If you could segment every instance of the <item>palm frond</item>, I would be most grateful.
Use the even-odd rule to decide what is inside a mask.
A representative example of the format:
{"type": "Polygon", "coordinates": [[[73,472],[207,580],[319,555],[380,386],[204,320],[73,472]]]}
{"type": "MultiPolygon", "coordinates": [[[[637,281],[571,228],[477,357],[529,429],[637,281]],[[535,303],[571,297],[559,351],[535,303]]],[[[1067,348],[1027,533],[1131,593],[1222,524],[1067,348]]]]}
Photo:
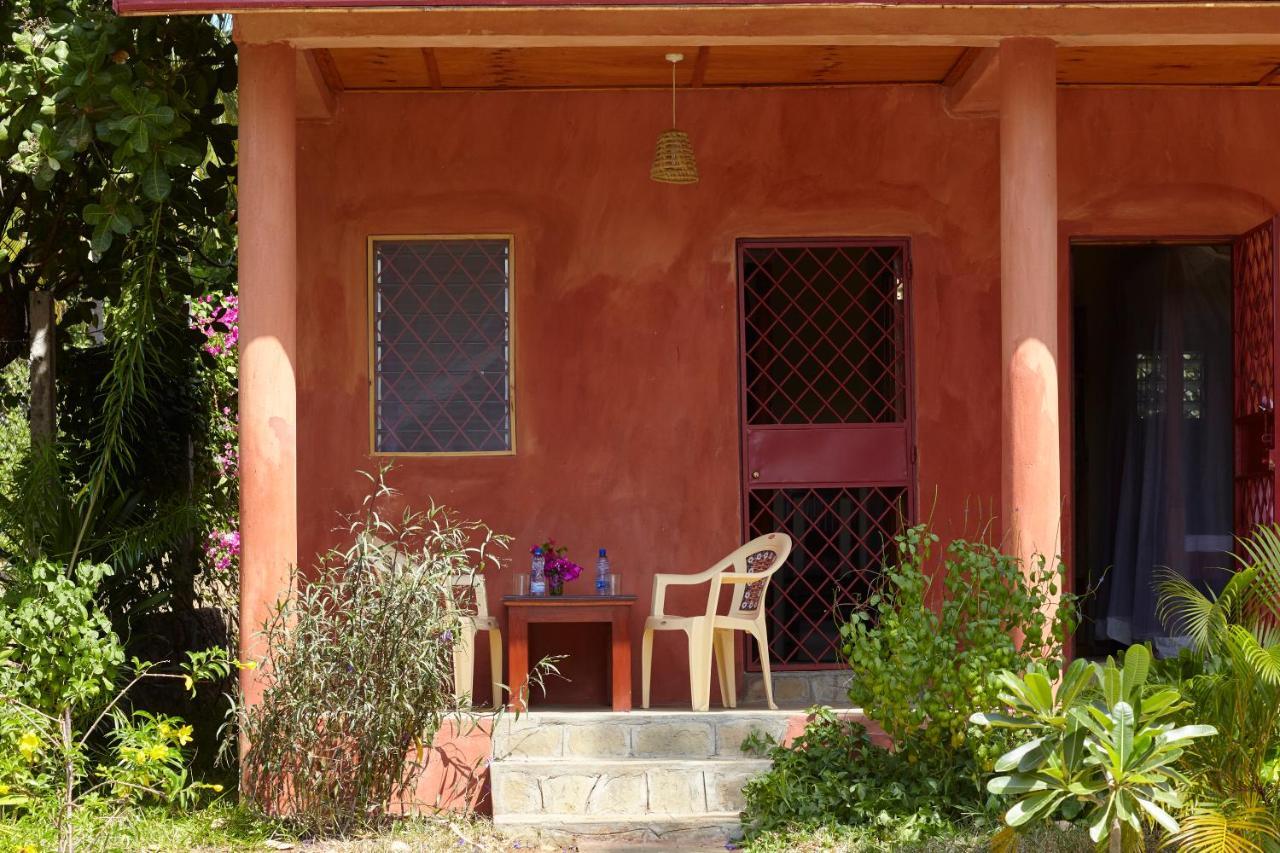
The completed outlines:
{"type": "Polygon", "coordinates": [[[1274,817],[1262,805],[1242,806],[1231,800],[1202,805],[1180,821],[1181,831],[1170,836],[1165,845],[1193,853],[1265,853],[1265,845],[1280,842],[1280,830],[1274,817]]]}
{"type": "Polygon", "coordinates": [[[1269,614],[1271,626],[1280,624],[1280,525],[1258,525],[1247,539],[1239,540],[1247,564],[1257,569],[1248,602],[1256,612],[1269,614]]]}
{"type": "Polygon", "coordinates": [[[1248,579],[1240,579],[1257,571],[1249,566],[1232,577],[1222,595],[1216,598],[1206,594],[1171,569],[1159,570],[1156,586],[1158,595],[1157,616],[1171,633],[1189,637],[1194,648],[1201,652],[1212,651],[1220,647],[1230,620],[1231,608],[1240,587],[1248,585],[1248,579]]]}
{"type": "Polygon", "coordinates": [[[1270,686],[1280,686],[1280,645],[1263,646],[1252,631],[1240,625],[1232,625],[1228,632],[1229,641],[1233,654],[1247,662],[1256,677],[1270,686]]]}

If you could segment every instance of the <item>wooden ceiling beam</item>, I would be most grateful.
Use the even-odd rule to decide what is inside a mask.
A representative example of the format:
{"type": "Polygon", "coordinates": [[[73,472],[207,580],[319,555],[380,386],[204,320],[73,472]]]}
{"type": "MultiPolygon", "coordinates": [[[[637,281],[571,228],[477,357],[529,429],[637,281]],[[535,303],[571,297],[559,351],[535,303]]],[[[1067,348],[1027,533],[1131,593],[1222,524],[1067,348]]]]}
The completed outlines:
{"type": "Polygon", "coordinates": [[[430,88],[438,90],[443,88],[441,75],[438,60],[435,53],[435,49],[431,48],[422,48],[422,54],[427,71],[430,88]]]}
{"type": "Polygon", "coordinates": [[[968,48],[944,78],[945,95],[944,102],[949,113],[958,116],[979,117],[997,114],[999,110],[999,69],[997,48],[968,48]]]}
{"type": "Polygon", "coordinates": [[[701,88],[704,84],[708,62],[711,48],[707,46],[701,46],[698,49],[693,68],[693,72],[690,84],[692,88],[701,88]]]}
{"type": "Polygon", "coordinates": [[[464,47],[662,46],[686,41],[702,45],[789,44],[855,45],[860,44],[935,45],[995,47],[1002,38],[1025,36],[1049,38],[1064,46],[1187,45],[1280,45],[1280,3],[1243,2],[1230,4],[1181,5],[1117,3],[1076,6],[1014,4],[984,7],[838,4],[661,8],[652,6],[504,8],[431,8],[366,11],[251,12],[235,15],[235,37],[241,43],[289,42],[297,47],[464,47]]]}
{"type": "MultiPolygon", "coordinates": [[[[338,96],[342,85],[335,68],[331,68],[331,72],[327,74],[318,54],[328,55],[328,51],[296,51],[297,83],[297,117],[301,120],[330,120],[337,108],[338,96]]],[[[328,62],[332,67],[332,58],[328,56],[328,62]]]]}

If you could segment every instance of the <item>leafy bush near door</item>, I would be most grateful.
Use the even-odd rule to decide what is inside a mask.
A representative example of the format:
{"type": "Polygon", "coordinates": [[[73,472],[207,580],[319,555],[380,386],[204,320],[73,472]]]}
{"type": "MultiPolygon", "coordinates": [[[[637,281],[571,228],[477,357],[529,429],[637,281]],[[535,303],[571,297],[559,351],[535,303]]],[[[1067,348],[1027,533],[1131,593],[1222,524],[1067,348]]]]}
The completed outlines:
{"type": "Polygon", "coordinates": [[[982,767],[995,758],[1003,744],[973,739],[969,717],[973,712],[998,708],[998,686],[992,675],[1002,670],[1022,671],[1035,662],[1053,666],[1074,623],[1074,601],[1061,591],[1062,566],[1042,558],[1029,567],[987,542],[956,539],[947,546],[938,566],[933,563],[938,537],[922,525],[908,528],[896,540],[896,562],[886,567],[883,582],[864,610],[856,613],[840,628],[852,676],[849,698],[883,728],[908,761],[918,762],[960,787],[947,796],[968,800],[981,799],[982,767]]]}
{"type": "Polygon", "coordinates": [[[994,822],[1000,800],[983,790],[988,769],[1011,742],[1007,735],[988,733],[968,722],[974,710],[993,710],[1000,705],[994,674],[1005,667],[1021,672],[1034,663],[1052,665],[1060,653],[1061,639],[1072,625],[1073,602],[1065,596],[1054,618],[1046,615],[1059,592],[1060,567],[1043,560],[1029,569],[988,542],[952,541],[936,566],[932,556],[939,539],[923,525],[909,528],[895,539],[894,561],[886,567],[882,586],[840,631],[852,672],[850,699],[889,734],[896,747],[890,752],[873,746],[863,728],[819,710],[813,726],[789,747],[757,740],[749,745],[774,760],[773,769],[747,785],[744,823],[750,837],[795,823],[834,823],[869,827],[887,844],[946,834],[958,823],[994,822]]]}

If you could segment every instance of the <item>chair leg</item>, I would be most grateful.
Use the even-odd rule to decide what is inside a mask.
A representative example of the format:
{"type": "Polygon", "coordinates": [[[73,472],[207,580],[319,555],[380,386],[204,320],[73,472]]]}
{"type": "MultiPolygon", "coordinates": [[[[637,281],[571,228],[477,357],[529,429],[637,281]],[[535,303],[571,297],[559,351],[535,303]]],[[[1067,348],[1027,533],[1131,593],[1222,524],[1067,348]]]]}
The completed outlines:
{"type": "Polygon", "coordinates": [[[464,626],[459,629],[459,634],[453,649],[454,673],[454,689],[455,697],[460,703],[465,700],[469,700],[473,690],[475,655],[474,651],[475,631],[468,627],[464,626]]]}
{"type": "Polygon", "coordinates": [[[777,706],[773,699],[767,630],[762,624],[758,629],[751,632],[759,647],[762,673],[768,707],[772,710],[776,710],[777,706]]]}
{"type": "Polygon", "coordinates": [[[710,672],[712,653],[712,633],[710,629],[697,628],[688,632],[690,660],[691,702],[693,711],[705,712],[709,710],[710,672]]]}
{"type": "Polygon", "coordinates": [[[723,629],[717,632],[717,641],[720,665],[723,672],[721,684],[722,698],[726,707],[731,708],[737,708],[736,689],[736,667],[733,631],[723,629]]]}
{"type": "Polygon", "coordinates": [[[653,634],[652,629],[645,629],[643,633],[641,657],[642,669],[642,708],[648,709],[650,705],[650,689],[653,634]]]}
{"type": "Polygon", "coordinates": [[[721,651],[720,631],[717,630],[713,638],[713,666],[715,670],[719,687],[722,706],[726,708],[730,707],[728,688],[726,681],[726,670],[724,657],[721,651]]]}
{"type": "Polygon", "coordinates": [[[491,663],[491,685],[493,701],[493,710],[499,710],[502,706],[503,651],[502,638],[499,630],[493,628],[488,632],[491,663]]]}

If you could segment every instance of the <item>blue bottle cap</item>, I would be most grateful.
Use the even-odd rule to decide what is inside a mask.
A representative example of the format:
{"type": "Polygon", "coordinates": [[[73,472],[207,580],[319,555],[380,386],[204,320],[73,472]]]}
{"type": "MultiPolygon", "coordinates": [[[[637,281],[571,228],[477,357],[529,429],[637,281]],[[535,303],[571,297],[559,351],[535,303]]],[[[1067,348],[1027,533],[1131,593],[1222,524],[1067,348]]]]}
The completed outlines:
{"type": "Polygon", "coordinates": [[[536,547],[534,550],[534,555],[542,555],[543,553],[541,547],[536,547]]]}
{"type": "Polygon", "coordinates": [[[604,548],[600,548],[599,551],[599,556],[602,557],[606,556],[606,549],[604,548]]]}

